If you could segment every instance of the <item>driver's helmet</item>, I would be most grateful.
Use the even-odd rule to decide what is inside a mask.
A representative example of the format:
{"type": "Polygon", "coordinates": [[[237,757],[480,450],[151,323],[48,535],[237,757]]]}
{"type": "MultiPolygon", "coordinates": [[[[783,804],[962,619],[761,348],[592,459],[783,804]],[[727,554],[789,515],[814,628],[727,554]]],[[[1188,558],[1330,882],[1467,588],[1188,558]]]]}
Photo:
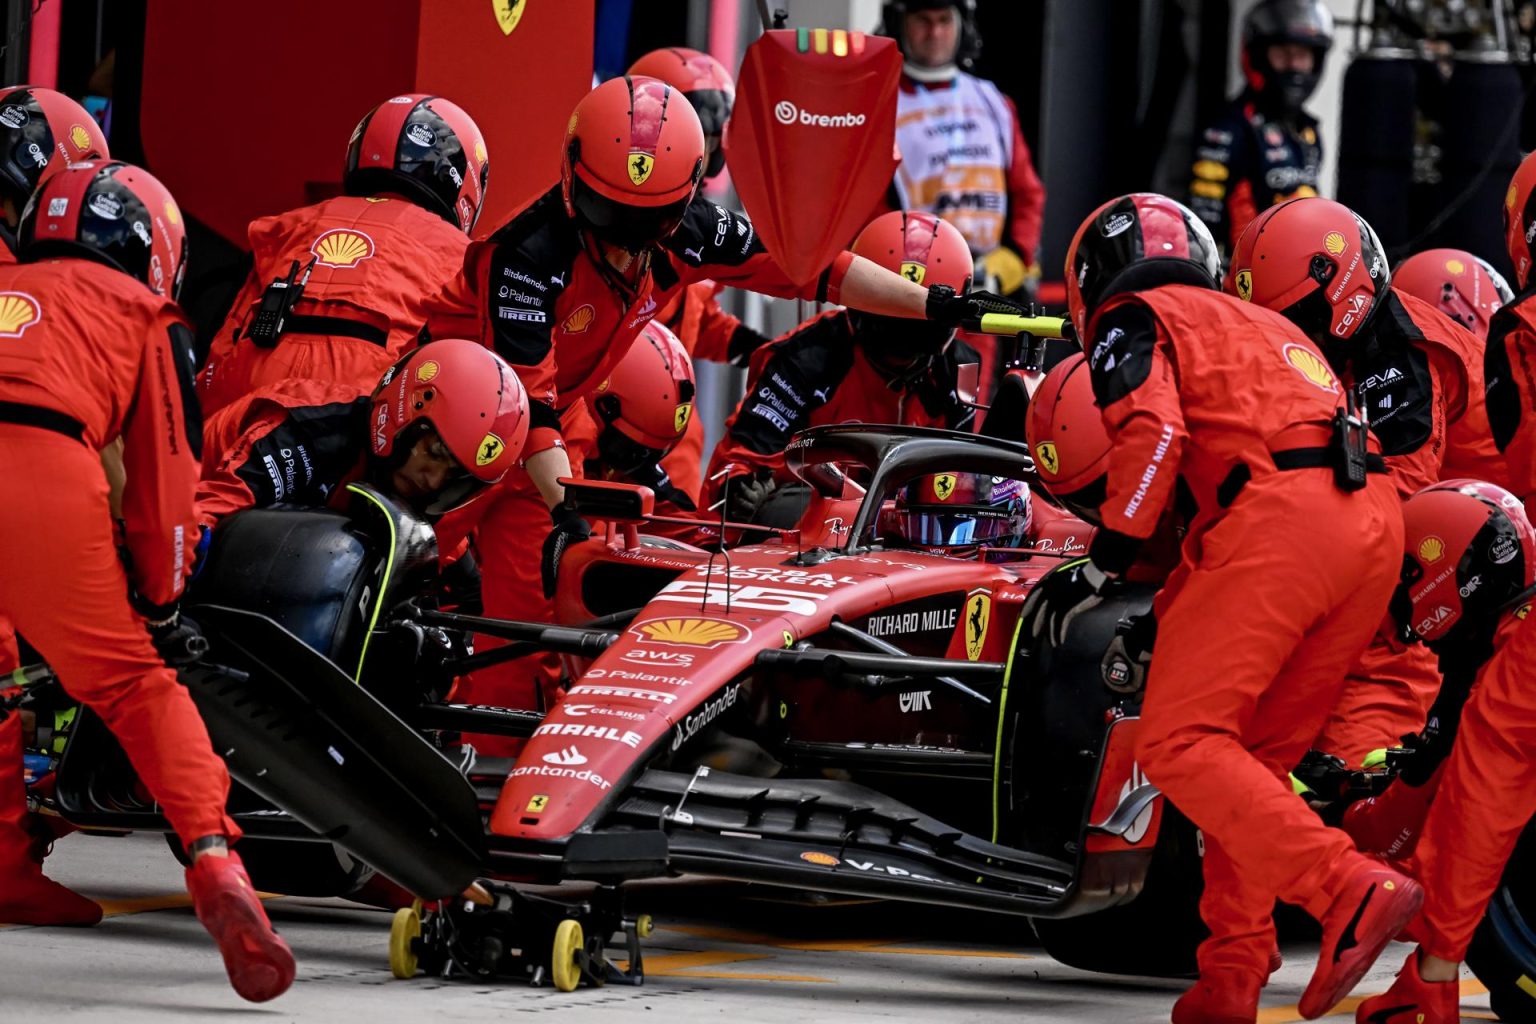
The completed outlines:
{"type": "Polygon", "coordinates": [[[1024,481],[978,473],[934,473],[911,480],[897,492],[893,505],[882,510],[878,530],[885,543],[951,555],[973,554],[978,548],[1016,548],[1024,546],[1032,520],[1032,506],[1028,486],[1024,481]]]}

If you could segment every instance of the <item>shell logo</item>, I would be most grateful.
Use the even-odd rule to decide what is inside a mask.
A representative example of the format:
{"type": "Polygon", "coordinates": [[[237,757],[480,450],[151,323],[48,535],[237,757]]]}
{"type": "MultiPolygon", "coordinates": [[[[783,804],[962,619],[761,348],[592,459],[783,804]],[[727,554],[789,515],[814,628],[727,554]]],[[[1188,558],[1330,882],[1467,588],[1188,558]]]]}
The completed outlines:
{"type": "Polygon", "coordinates": [[[820,866],[834,867],[840,864],[840,859],[833,855],[818,851],[806,851],[799,855],[803,861],[820,866]]]}
{"type": "Polygon", "coordinates": [[[648,640],[659,643],[699,647],[713,647],[723,643],[739,642],[748,635],[744,628],[733,623],[721,620],[694,618],[679,619],[674,618],[650,621],[639,626],[638,631],[648,640]]]}
{"type": "Polygon", "coordinates": [[[1466,270],[1465,265],[1462,261],[1455,259],[1450,259],[1445,263],[1445,268],[1448,273],[1455,275],[1461,275],[1466,270]]]}
{"type": "Polygon", "coordinates": [[[505,449],[504,441],[493,433],[487,433],[478,446],[475,460],[477,466],[483,467],[490,464],[498,459],[505,449]]]}
{"type": "Polygon", "coordinates": [[[1045,441],[1038,444],[1035,449],[1036,459],[1040,466],[1046,473],[1054,475],[1059,471],[1059,456],[1054,442],[1045,441]]]}
{"type": "Polygon", "coordinates": [[[474,143],[474,152],[477,163],[483,165],[487,159],[487,149],[482,139],[476,139],[474,143]]]}
{"type": "Polygon", "coordinates": [[[342,269],[348,269],[373,256],[375,252],[374,243],[368,235],[359,231],[341,228],[329,230],[318,236],[312,244],[310,251],[316,258],[318,265],[342,269]]]}
{"type": "Polygon", "coordinates": [[[1323,390],[1333,393],[1339,393],[1338,381],[1332,370],[1320,356],[1304,346],[1294,343],[1287,343],[1284,348],[1285,361],[1301,374],[1307,381],[1323,390]]]}
{"type": "Polygon", "coordinates": [[[933,485],[936,498],[940,501],[946,501],[954,491],[956,484],[956,478],[954,474],[939,474],[935,476],[933,485]]]}
{"type": "Polygon", "coordinates": [[[20,338],[30,326],[40,321],[41,316],[40,304],[29,294],[18,292],[0,292],[0,337],[20,338]]]}
{"type": "Polygon", "coordinates": [[[628,164],[628,172],[631,182],[637,186],[644,184],[650,176],[654,168],[655,162],[655,157],[649,154],[641,152],[631,152],[628,164]]]}
{"type": "Polygon", "coordinates": [[[427,383],[434,379],[438,374],[440,370],[439,364],[433,360],[428,360],[419,366],[416,372],[416,380],[421,383],[427,383]]]}
{"type": "Polygon", "coordinates": [[[1252,293],[1252,278],[1250,270],[1245,269],[1237,272],[1235,279],[1236,292],[1239,299],[1246,302],[1251,301],[1252,293]]]}
{"type": "Polygon", "coordinates": [[[1444,555],[1445,547],[1443,540],[1436,536],[1429,536],[1422,540],[1418,548],[1418,554],[1421,561],[1428,563],[1438,562],[1444,555]]]}
{"type": "Polygon", "coordinates": [[[925,268],[923,264],[912,262],[901,263],[899,272],[901,276],[915,283],[921,284],[925,276],[925,268]]]}
{"type": "Polygon", "coordinates": [[[179,225],[181,220],[179,209],[173,200],[167,200],[164,207],[164,213],[169,223],[173,225],[179,225]]]}
{"type": "Polygon", "coordinates": [[[1334,231],[1335,232],[1328,232],[1325,236],[1323,244],[1326,251],[1336,257],[1341,255],[1347,247],[1346,240],[1342,233],[1334,231]]]}
{"type": "Polygon", "coordinates": [[[583,304],[571,312],[561,324],[561,330],[568,334],[582,333],[587,330],[595,318],[595,308],[590,304],[583,304]]]}
{"type": "Polygon", "coordinates": [[[692,408],[691,403],[685,403],[677,406],[674,417],[674,429],[677,434],[681,435],[686,428],[691,417],[692,408]]]}
{"type": "Polygon", "coordinates": [[[1506,208],[1513,211],[1515,207],[1517,199],[1517,188],[1512,182],[1506,193],[1505,204],[1506,208]]]}
{"type": "Polygon", "coordinates": [[[492,0],[492,7],[497,23],[504,35],[510,35],[516,28],[523,14],[526,0],[492,0]]]}
{"type": "Polygon", "coordinates": [[[80,124],[73,124],[69,131],[69,139],[74,148],[82,153],[90,149],[91,145],[90,135],[84,126],[80,124]]]}

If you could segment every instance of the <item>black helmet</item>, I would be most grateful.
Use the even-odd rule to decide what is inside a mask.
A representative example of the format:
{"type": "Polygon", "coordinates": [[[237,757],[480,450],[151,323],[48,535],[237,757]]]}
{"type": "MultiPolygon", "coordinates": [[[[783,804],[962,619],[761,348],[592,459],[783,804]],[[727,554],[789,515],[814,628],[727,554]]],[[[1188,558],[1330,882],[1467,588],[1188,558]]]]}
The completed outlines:
{"type": "Polygon", "coordinates": [[[886,0],[882,10],[882,34],[895,39],[905,56],[905,43],[904,22],[906,15],[920,11],[955,8],[959,21],[959,35],[954,64],[967,71],[973,66],[981,48],[981,41],[975,25],[976,0],[886,0]]]}
{"type": "Polygon", "coordinates": [[[1242,58],[1244,75],[1253,91],[1279,112],[1298,111],[1315,89],[1321,76],[1325,59],[1333,43],[1334,26],[1332,14],[1320,0],[1260,0],[1248,13],[1244,21],[1242,58]],[[1296,44],[1310,47],[1316,57],[1311,73],[1277,71],[1268,63],[1267,48],[1279,44],[1296,44]]]}
{"type": "Polygon", "coordinates": [[[422,207],[440,215],[467,234],[471,232],[483,206],[488,175],[486,142],[478,126],[462,108],[441,97],[419,94],[406,94],[394,97],[370,111],[358,124],[349,141],[343,185],[347,196],[371,196],[383,192],[398,192],[422,207]]]}

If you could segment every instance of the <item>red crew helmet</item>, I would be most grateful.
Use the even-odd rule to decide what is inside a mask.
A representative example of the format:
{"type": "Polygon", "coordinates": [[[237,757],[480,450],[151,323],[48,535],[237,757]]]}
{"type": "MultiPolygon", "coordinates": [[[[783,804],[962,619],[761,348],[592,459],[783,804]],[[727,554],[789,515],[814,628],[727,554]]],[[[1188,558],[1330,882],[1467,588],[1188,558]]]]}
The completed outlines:
{"type": "Polygon", "coordinates": [[[36,189],[52,175],[74,163],[111,158],[107,142],[96,120],[76,101],[52,89],[29,86],[17,86],[0,91],[0,194],[11,200],[18,213],[36,189]]]}
{"type": "Polygon", "coordinates": [[[1042,380],[1031,401],[1025,416],[1025,437],[1031,451],[1040,480],[1050,494],[1081,519],[1099,525],[1099,509],[1106,495],[1108,455],[1112,446],[1093,394],[1086,355],[1075,353],[1053,367],[1042,380]]]}
{"type": "Polygon", "coordinates": [[[1536,151],[1524,158],[1513,175],[1506,193],[1503,214],[1507,250],[1515,270],[1516,288],[1523,291],[1529,283],[1532,259],[1532,243],[1536,238],[1536,202],[1532,202],[1536,189],[1536,151]]]}
{"type": "Polygon", "coordinates": [[[422,512],[434,518],[462,505],[499,480],[518,459],[529,430],[529,403],[524,387],[515,372],[500,356],[477,342],[461,339],[442,339],[412,350],[385,373],[373,395],[369,425],[374,473],[394,471],[405,463],[417,443],[429,432],[435,433],[453,463],[444,484],[425,502],[422,512]]]}
{"type": "Polygon", "coordinates": [[[1393,272],[1393,286],[1430,304],[1481,338],[1486,339],[1491,318],[1498,309],[1513,300],[1513,294],[1501,274],[1485,261],[1465,250],[1444,248],[1420,252],[1399,263],[1393,272]]]}
{"type": "Polygon", "coordinates": [[[666,326],[654,320],[648,323],[610,374],[586,400],[600,428],[596,445],[604,467],[624,475],[653,467],[682,437],[692,416],[696,382],[691,360],[684,346],[666,326]]]}
{"type": "Polygon", "coordinates": [[[1347,206],[1322,197],[1305,197],[1272,207],[1253,220],[1238,239],[1224,286],[1229,293],[1284,315],[1319,344],[1351,339],[1365,325],[1390,285],[1392,276],[1382,244],[1369,224],[1347,206]]]}
{"type": "Polygon", "coordinates": [[[59,256],[92,259],[131,275],[159,295],[174,299],[179,291],[185,271],[187,240],[182,216],[168,189],[144,169],[121,162],[96,163],[87,161],[51,175],[33,195],[22,216],[18,234],[18,257],[26,263],[59,256]]]}
{"type": "Polygon", "coordinates": [[[343,185],[347,195],[366,196],[395,191],[444,218],[468,234],[472,231],[483,206],[488,178],[488,157],[483,133],[464,109],[441,97],[422,94],[406,94],[393,97],[370,111],[358,124],[349,141],[343,185]]]}
{"type": "Polygon", "coordinates": [[[625,76],[600,84],[578,103],[567,126],[561,169],[562,193],[568,214],[583,228],[602,241],[638,252],[663,240],[677,228],[703,176],[705,156],[704,137],[697,114],[676,89],[659,80],[642,76],[625,76]]]}
{"type": "Polygon", "coordinates": [[[735,94],[735,83],[729,71],[710,54],[684,47],[666,47],[646,53],[632,65],[627,74],[633,76],[648,76],[661,80],[684,94],[698,115],[706,144],[707,160],[704,172],[705,179],[716,177],[725,167],[725,158],[721,143],[724,127],[733,109],[735,94]]]}

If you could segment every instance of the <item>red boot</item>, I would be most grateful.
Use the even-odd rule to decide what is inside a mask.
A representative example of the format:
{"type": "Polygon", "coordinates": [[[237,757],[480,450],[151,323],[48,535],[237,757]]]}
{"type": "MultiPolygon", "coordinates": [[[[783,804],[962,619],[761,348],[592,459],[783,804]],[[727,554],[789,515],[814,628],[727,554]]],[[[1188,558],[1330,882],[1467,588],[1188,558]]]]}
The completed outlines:
{"type": "Polygon", "coordinates": [[[1424,900],[1423,890],[1417,883],[1397,871],[1369,864],[1361,866],[1341,889],[1323,918],[1323,939],[1318,965],[1297,1007],[1302,1018],[1314,1019],[1325,1015],[1354,988],[1388,944],[1418,912],[1424,900]]]}
{"type": "Polygon", "coordinates": [[[1460,987],[1458,982],[1426,982],[1420,977],[1418,951],[1411,953],[1390,989],[1381,995],[1368,999],[1356,1010],[1356,1024],[1459,1024],[1460,987]]]}
{"type": "Polygon", "coordinates": [[[102,911],[96,903],[49,879],[42,872],[42,856],[47,844],[36,841],[33,816],[27,811],[26,790],[22,775],[21,723],[19,714],[11,714],[0,722],[0,924],[89,926],[101,921],[102,911]]]}
{"type": "Polygon", "coordinates": [[[232,986],[241,997],[253,1002],[263,1002],[279,996],[289,988],[295,976],[295,962],[289,947],[274,931],[237,854],[232,852],[226,857],[209,854],[199,857],[186,872],[186,880],[198,919],[218,943],[232,986]]]}
{"type": "Polygon", "coordinates": [[[1253,1024],[1257,1017],[1262,979],[1250,972],[1233,970],[1227,971],[1218,970],[1201,975],[1197,982],[1178,999],[1173,1008],[1171,1018],[1173,1024],[1253,1024]]]}

